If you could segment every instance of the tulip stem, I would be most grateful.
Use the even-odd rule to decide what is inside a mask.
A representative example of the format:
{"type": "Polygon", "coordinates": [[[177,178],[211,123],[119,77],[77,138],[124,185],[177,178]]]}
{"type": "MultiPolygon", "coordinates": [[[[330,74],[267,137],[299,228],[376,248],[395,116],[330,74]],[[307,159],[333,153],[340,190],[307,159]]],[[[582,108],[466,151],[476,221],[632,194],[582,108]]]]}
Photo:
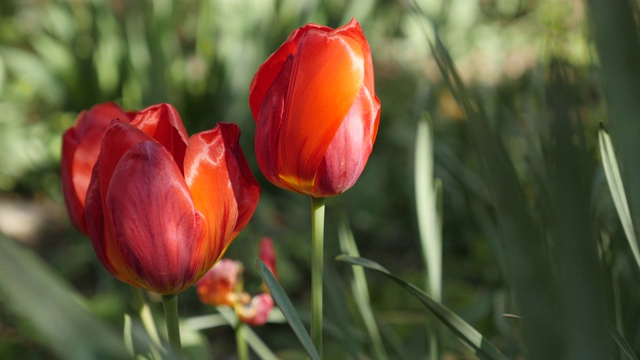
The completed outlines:
{"type": "Polygon", "coordinates": [[[164,307],[168,338],[172,349],[179,358],[181,357],[181,345],[179,323],[178,306],[177,293],[172,295],[162,295],[163,307],[164,307]]]}
{"type": "Polygon", "coordinates": [[[324,226],[325,203],[324,198],[318,198],[312,197],[312,253],[311,268],[312,303],[311,326],[311,337],[319,355],[322,357],[322,350],[323,296],[323,248],[324,226]]]}
{"type": "Polygon", "coordinates": [[[248,353],[248,349],[246,341],[244,337],[244,325],[238,318],[238,322],[235,329],[236,337],[237,352],[237,356],[238,360],[249,360],[248,353]]]}

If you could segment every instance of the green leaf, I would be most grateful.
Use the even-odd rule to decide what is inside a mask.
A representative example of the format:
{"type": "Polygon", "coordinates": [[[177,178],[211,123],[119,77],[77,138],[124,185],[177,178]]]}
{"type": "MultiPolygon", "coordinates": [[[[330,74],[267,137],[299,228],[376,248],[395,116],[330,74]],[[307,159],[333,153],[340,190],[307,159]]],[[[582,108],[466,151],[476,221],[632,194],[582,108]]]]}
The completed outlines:
{"type": "MultiPolygon", "coordinates": [[[[366,277],[363,269],[358,267],[352,267],[353,273],[353,279],[351,282],[351,288],[355,302],[362,318],[372,343],[375,356],[376,359],[386,359],[388,358],[374,315],[371,305],[369,290],[368,290],[366,277]]],[[[346,222],[342,222],[338,230],[338,234],[341,250],[351,256],[358,257],[359,253],[353,234],[346,222]]]]}
{"type": "Polygon", "coordinates": [[[281,286],[269,269],[262,260],[257,259],[257,263],[260,272],[265,283],[269,289],[275,302],[281,310],[290,326],[309,356],[314,360],[320,360],[320,357],[302,323],[294,307],[281,286]]]}
{"type": "Polygon", "coordinates": [[[608,324],[608,329],[610,334],[617,344],[627,357],[628,359],[633,360],[638,360],[638,358],[629,344],[619,332],[612,324],[608,324]]]}
{"type": "Polygon", "coordinates": [[[434,184],[433,175],[433,142],[429,115],[425,115],[425,119],[419,122],[416,137],[415,160],[415,181],[416,205],[423,256],[427,271],[427,289],[431,296],[438,301],[441,301],[442,281],[442,252],[441,219],[438,210],[438,199],[441,195],[442,188],[434,184]]]}
{"type": "Polygon", "coordinates": [[[616,145],[622,180],[628,193],[628,201],[635,224],[639,225],[638,216],[640,216],[640,163],[637,158],[640,151],[640,143],[637,138],[640,131],[640,122],[637,117],[640,112],[640,103],[637,99],[640,89],[640,39],[637,30],[635,3],[621,0],[613,1],[589,0],[584,3],[588,6],[591,32],[597,52],[601,73],[598,77],[604,86],[604,93],[606,100],[606,106],[610,117],[608,125],[616,145]]]}
{"type": "Polygon", "coordinates": [[[436,62],[450,91],[468,118],[467,123],[472,142],[482,165],[483,174],[495,213],[502,244],[505,250],[506,267],[507,271],[504,275],[508,280],[517,307],[524,320],[522,324],[524,341],[527,346],[528,356],[532,358],[548,359],[561,357],[564,338],[561,330],[563,319],[559,301],[558,286],[551,271],[552,267],[547,254],[547,245],[544,232],[535,220],[514,166],[503,144],[491,126],[489,120],[480,103],[469,95],[444,44],[436,36],[436,43],[431,45],[436,62]]]}
{"type": "Polygon", "coordinates": [[[397,283],[423,303],[442,323],[455,333],[460,339],[472,348],[477,356],[481,359],[507,359],[495,346],[488,341],[474,328],[453,312],[433,299],[433,298],[412,284],[407,282],[392,274],[386,269],[377,263],[367,259],[352,257],[345,255],[341,255],[336,258],[337,260],[360,266],[377,271],[385,275],[397,283]]]}
{"type": "Polygon", "coordinates": [[[628,203],[621,177],[617,159],[611,139],[604,125],[600,123],[600,127],[598,135],[600,151],[606,178],[613,200],[617,212],[637,265],[640,267],[640,252],[628,203]]]}
{"type": "Polygon", "coordinates": [[[61,359],[126,359],[128,355],[122,340],[89,311],[79,296],[70,286],[55,275],[55,271],[47,266],[32,253],[20,247],[10,239],[0,235],[0,297],[5,305],[16,314],[28,320],[39,333],[38,339],[43,339],[44,343],[61,359]]]}

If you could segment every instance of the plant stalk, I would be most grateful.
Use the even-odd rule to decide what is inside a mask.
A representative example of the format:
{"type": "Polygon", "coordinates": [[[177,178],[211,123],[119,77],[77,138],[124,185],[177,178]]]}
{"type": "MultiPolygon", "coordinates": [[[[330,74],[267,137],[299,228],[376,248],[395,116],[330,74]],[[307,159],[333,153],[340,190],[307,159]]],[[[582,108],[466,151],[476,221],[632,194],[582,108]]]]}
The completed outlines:
{"type": "Polygon", "coordinates": [[[324,198],[318,198],[312,197],[312,246],[311,273],[312,281],[311,280],[312,291],[311,338],[321,358],[322,356],[322,326],[323,320],[322,316],[323,312],[323,249],[324,227],[325,202],[324,198]]]}
{"type": "Polygon", "coordinates": [[[237,354],[238,360],[249,360],[248,353],[248,349],[246,341],[244,337],[244,330],[245,324],[238,319],[238,322],[235,328],[236,340],[237,350],[237,354]]]}
{"type": "Polygon", "coordinates": [[[181,357],[181,345],[179,323],[178,307],[178,303],[177,294],[171,295],[162,295],[162,299],[165,313],[165,317],[166,321],[168,338],[172,349],[179,358],[181,357]]]}

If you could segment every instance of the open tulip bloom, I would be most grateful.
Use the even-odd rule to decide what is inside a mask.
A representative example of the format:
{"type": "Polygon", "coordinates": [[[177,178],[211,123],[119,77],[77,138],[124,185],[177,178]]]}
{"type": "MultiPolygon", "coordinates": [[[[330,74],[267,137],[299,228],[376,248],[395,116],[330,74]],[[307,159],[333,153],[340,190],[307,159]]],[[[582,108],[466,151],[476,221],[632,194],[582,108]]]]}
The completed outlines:
{"type": "Polygon", "coordinates": [[[247,224],[257,205],[261,190],[250,170],[239,145],[239,129],[235,124],[219,123],[214,129],[199,133],[189,138],[177,112],[171,105],[161,104],[140,111],[129,123],[113,120],[105,132],[100,151],[87,192],[85,212],[88,232],[97,256],[106,269],[121,281],[161,294],[178,294],[193,284],[216,263],[239,231],[247,224]]]}
{"type": "Polygon", "coordinates": [[[256,125],[255,148],[258,165],[266,178],[279,187],[312,197],[312,307],[311,336],[318,351],[322,356],[322,290],[324,198],[340,194],[352,187],[362,172],[370,154],[376,137],[380,114],[380,103],[375,93],[373,67],[370,48],[358,22],[354,19],[349,23],[337,29],[310,24],[293,31],[285,42],[260,66],[251,83],[249,101],[256,125]]]}

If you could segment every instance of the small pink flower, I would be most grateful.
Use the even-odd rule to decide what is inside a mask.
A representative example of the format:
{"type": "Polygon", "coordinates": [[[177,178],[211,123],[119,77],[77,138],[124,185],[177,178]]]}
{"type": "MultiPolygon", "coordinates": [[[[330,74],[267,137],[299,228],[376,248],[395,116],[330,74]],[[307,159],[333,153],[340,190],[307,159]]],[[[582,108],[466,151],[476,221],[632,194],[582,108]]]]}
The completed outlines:
{"type": "Polygon", "coordinates": [[[267,321],[270,310],[273,308],[274,303],[271,295],[264,293],[253,297],[248,305],[241,305],[239,304],[234,308],[237,315],[241,321],[253,326],[259,326],[265,324],[267,321]]]}
{"type": "Polygon", "coordinates": [[[233,307],[238,302],[236,291],[238,277],[243,271],[243,267],[240,262],[228,259],[221,260],[198,281],[196,287],[199,297],[203,303],[215,306],[224,305],[233,307]]]}
{"type": "MultiPolygon", "coordinates": [[[[274,302],[267,288],[263,284],[262,293],[251,298],[249,294],[243,291],[242,281],[240,277],[244,269],[240,262],[228,259],[222,259],[195,284],[198,294],[203,303],[214,306],[228,306],[233,308],[240,321],[253,326],[258,326],[266,323],[274,302]]],[[[276,257],[271,239],[265,237],[260,244],[259,256],[276,276],[275,261],[276,257]]]]}

